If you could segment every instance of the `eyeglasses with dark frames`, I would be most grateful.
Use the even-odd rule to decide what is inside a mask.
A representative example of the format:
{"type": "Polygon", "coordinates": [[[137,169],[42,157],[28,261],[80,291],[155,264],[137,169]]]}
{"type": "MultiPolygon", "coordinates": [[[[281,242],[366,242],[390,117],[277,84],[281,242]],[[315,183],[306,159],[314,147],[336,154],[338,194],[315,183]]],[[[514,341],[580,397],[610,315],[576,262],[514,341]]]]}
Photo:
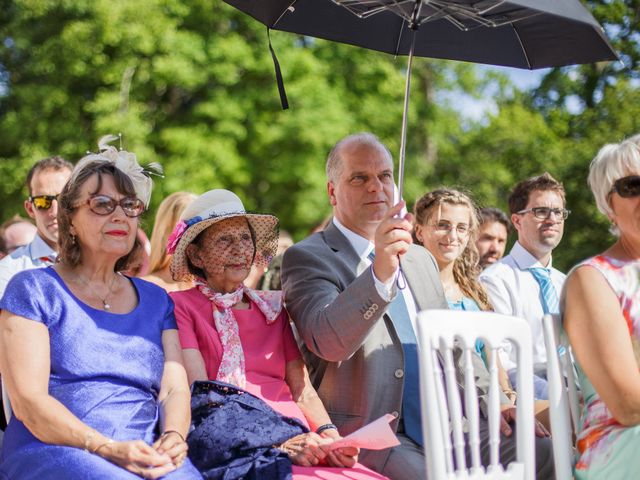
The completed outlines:
{"type": "Polygon", "coordinates": [[[47,210],[51,208],[53,200],[57,200],[58,195],[36,195],[31,197],[30,195],[29,200],[37,210],[47,210]]]}
{"type": "Polygon", "coordinates": [[[549,219],[553,213],[555,218],[563,221],[567,219],[567,218],[571,212],[570,210],[563,208],[536,207],[535,207],[526,209],[516,212],[517,214],[522,215],[531,212],[537,219],[544,220],[549,219]]]}
{"type": "Polygon", "coordinates": [[[631,175],[619,179],[615,181],[609,194],[616,193],[621,197],[626,198],[630,198],[640,196],[640,176],[635,175],[631,175]]]}
{"type": "Polygon", "coordinates": [[[87,201],[76,206],[76,208],[81,205],[88,205],[90,210],[97,215],[104,216],[108,215],[114,212],[117,206],[120,206],[127,217],[134,218],[140,216],[146,209],[143,201],[135,197],[125,197],[119,200],[115,200],[115,199],[106,195],[96,195],[89,198],[87,201]]]}

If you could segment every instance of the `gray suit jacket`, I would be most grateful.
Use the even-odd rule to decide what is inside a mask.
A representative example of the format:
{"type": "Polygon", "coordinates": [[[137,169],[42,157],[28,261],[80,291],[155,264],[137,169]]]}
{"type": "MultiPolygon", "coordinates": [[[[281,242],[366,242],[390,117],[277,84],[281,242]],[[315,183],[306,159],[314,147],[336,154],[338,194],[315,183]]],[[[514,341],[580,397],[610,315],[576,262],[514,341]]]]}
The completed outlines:
{"type": "MultiPolygon", "coordinates": [[[[345,236],[331,223],[325,231],[315,234],[285,251],[282,268],[283,289],[287,308],[295,324],[306,362],[309,367],[312,382],[324,403],[332,420],[344,436],[387,413],[401,411],[404,361],[403,350],[392,321],[386,313],[388,303],[378,295],[371,270],[360,259],[345,236]]],[[[419,310],[430,308],[448,308],[434,259],[424,247],[412,246],[401,260],[402,269],[419,310]]],[[[380,472],[389,456],[389,451],[363,451],[360,456],[361,462],[380,472]]],[[[397,429],[397,420],[391,426],[397,429]]]]}

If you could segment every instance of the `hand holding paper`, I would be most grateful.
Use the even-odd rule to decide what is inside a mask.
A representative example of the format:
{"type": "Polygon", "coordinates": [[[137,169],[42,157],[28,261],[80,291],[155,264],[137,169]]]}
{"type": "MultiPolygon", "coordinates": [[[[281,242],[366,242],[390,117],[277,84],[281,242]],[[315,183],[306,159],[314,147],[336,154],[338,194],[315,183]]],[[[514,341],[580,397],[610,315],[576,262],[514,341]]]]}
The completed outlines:
{"type": "Polygon", "coordinates": [[[380,450],[399,445],[400,443],[388,423],[397,418],[390,414],[386,414],[347,436],[329,445],[329,450],[332,450],[349,446],[354,447],[373,450],[380,450]]]}

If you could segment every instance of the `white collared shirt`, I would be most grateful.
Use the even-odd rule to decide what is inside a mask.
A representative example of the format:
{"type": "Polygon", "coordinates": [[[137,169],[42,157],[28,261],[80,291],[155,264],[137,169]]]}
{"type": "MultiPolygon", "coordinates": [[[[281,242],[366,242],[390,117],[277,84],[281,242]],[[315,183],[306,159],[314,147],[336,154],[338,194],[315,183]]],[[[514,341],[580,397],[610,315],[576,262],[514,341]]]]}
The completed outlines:
{"type": "MultiPolygon", "coordinates": [[[[527,320],[531,327],[533,344],[533,363],[547,364],[547,356],[543,338],[542,319],[544,313],[541,298],[541,287],[528,269],[538,267],[549,269],[551,280],[559,296],[566,277],[563,273],[552,267],[551,258],[548,265],[544,266],[520,244],[517,240],[509,254],[498,262],[484,270],[480,275],[480,280],[486,289],[495,312],[519,317],[527,320]]],[[[501,355],[501,360],[505,369],[509,370],[516,367],[515,360],[515,354],[510,345],[505,347],[505,354],[501,355]]]]}
{"type": "Polygon", "coordinates": [[[24,270],[36,268],[42,268],[53,264],[46,258],[55,259],[57,254],[37,233],[32,242],[22,247],[18,248],[0,260],[0,298],[1,298],[11,278],[17,273],[24,270]]]}
{"type": "MultiPolygon", "coordinates": [[[[374,243],[347,228],[334,216],[332,220],[334,224],[347,239],[363,263],[370,267],[372,262],[369,258],[369,254],[373,251],[375,247],[374,243]]],[[[397,289],[397,281],[398,271],[388,283],[383,283],[375,276],[375,272],[372,271],[375,285],[378,293],[384,300],[391,301],[395,297],[397,289]]],[[[404,298],[414,331],[417,338],[417,307],[410,290],[408,286],[400,291],[404,298]]],[[[403,278],[405,286],[407,281],[403,278]]]]}

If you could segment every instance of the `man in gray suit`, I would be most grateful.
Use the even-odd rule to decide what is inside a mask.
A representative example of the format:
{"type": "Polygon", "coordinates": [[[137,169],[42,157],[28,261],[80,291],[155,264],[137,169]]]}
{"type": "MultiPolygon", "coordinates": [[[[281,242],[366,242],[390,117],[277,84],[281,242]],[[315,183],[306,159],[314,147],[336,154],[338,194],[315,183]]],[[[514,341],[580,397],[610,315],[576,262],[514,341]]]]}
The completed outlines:
{"type": "MultiPolygon", "coordinates": [[[[333,148],[327,160],[328,194],[335,216],[324,231],[315,234],[285,251],[282,268],[282,282],[286,304],[296,326],[313,383],[341,434],[345,435],[391,411],[399,417],[392,424],[401,442],[400,446],[384,451],[362,451],[360,461],[365,465],[393,479],[417,479],[426,478],[420,426],[415,331],[415,313],[426,308],[448,308],[435,261],[426,249],[411,244],[411,216],[399,217],[405,202],[393,205],[393,162],[389,152],[373,134],[364,133],[346,137],[333,148]]],[[[549,439],[538,439],[538,478],[554,478],[549,439]]],[[[501,456],[504,463],[512,460],[515,453],[515,438],[502,436],[501,456]]],[[[505,422],[503,432],[510,433],[505,422]]]]}

